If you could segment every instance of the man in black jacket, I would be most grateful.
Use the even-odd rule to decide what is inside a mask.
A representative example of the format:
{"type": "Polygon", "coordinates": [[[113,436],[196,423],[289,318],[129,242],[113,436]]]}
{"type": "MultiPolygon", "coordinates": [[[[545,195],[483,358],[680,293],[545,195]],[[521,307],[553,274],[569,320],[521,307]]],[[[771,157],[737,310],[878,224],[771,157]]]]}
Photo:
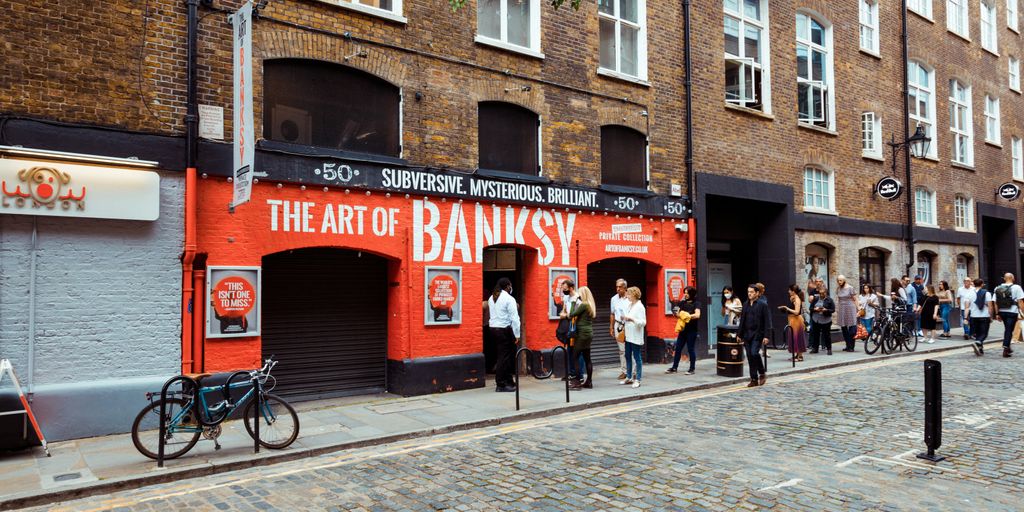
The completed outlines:
{"type": "Polygon", "coordinates": [[[761,296],[756,285],[750,285],[747,289],[749,303],[743,308],[738,328],[738,337],[745,343],[751,381],[747,387],[753,387],[765,384],[766,379],[764,366],[760,354],[763,344],[767,342],[768,331],[770,324],[770,312],[766,302],[759,300],[761,296]]]}

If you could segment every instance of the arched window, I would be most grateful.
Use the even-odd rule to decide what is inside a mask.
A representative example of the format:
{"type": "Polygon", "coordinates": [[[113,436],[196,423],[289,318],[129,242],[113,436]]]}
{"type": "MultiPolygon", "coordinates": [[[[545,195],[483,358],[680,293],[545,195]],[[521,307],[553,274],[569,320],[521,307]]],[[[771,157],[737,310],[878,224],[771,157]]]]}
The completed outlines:
{"type": "Polygon", "coordinates": [[[886,281],[885,272],[885,267],[886,253],[878,248],[870,247],[859,250],[860,284],[868,284],[874,287],[875,291],[885,292],[886,281]]]}
{"type": "MultiPolygon", "coordinates": [[[[935,129],[935,88],[934,71],[928,68],[918,61],[909,61],[908,66],[909,87],[908,92],[909,114],[912,126],[921,125],[927,134],[934,142],[936,140],[935,129]]],[[[932,142],[929,146],[927,157],[936,158],[937,154],[937,144],[932,142]]]]}
{"type": "Polygon", "coordinates": [[[924,285],[930,284],[933,269],[933,265],[935,257],[935,253],[928,251],[920,251],[917,256],[916,275],[920,275],[923,279],[922,281],[924,285]]]}
{"type": "Polygon", "coordinates": [[[769,45],[768,0],[724,0],[725,98],[726,103],[737,105],[770,113],[770,58],[769,45]]]}
{"type": "Polygon", "coordinates": [[[962,253],[956,256],[957,289],[958,288],[963,285],[964,280],[971,276],[971,268],[970,267],[973,261],[973,256],[966,253],[962,253]]]}
{"type": "Polygon", "coordinates": [[[957,194],[954,199],[954,207],[955,229],[959,230],[974,231],[974,207],[972,199],[962,194],[957,194]]]}
{"type": "Polygon", "coordinates": [[[830,213],[835,213],[834,174],[828,170],[815,166],[807,166],[804,172],[804,210],[809,212],[830,213]]]}
{"type": "Polygon", "coordinates": [[[524,108],[510,103],[500,102],[480,102],[478,108],[479,168],[489,170],[503,171],[536,176],[540,175],[540,158],[539,135],[540,119],[538,115],[524,108]]]}
{"type": "Polygon", "coordinates": [[[952,133],[952,161],[969,166],[973,165],[973,132],[971,88],[957,79],[950,79],[950,129],[952,133]]]}
{"type": "Polygon", "coordinates": [[[295,59],[281,59],[264,61],[264,138],[271,141],[330,148],[361,153],[397,157],[401,156],[401,129],[400,124],[401,94],[399,88],[368,73],[346,66],[319,61],[295,59]]]}
{"type": "Polygon", "coordinates": [[[602,184],[639,188],[647,188],[647,138],[643,133],[623,126],[611,125],[601,126],[601,156],[602,184]]]}
{"type": "Polygon", "coordinates": [[[798,12],[796,16],[796,35],[797,73],[799,122],[830,129],[834,129],[834,89],[832,63],[833,59],[831,25],[807,13],[798,12]]]}
{"type": "Polygon", "coordinates": [[[915,191],[915,214],[916,224],[931,227],[937,227],[937,216],[935,196],[934,192],[923,187],[917,187],[915,191]]]}
{"type": "Polygon", "coordinates": [[[879,9],[878,0],[859,0],[860,10],[859,16],[860,24],[860,48],[865,51],[875,54],[879,54],[879,9]]]}

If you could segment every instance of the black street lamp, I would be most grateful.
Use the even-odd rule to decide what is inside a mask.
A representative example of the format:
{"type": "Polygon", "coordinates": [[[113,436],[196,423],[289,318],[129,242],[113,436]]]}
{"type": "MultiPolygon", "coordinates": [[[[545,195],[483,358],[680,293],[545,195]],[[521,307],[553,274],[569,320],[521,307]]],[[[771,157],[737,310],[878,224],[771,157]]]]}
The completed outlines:
{"type": "MultiPolygon", "coordinates": [[[[913,135],[902,142],[896,142],[895,134],[891,135],[891,140],[888,144],[892,149],[892,176],[896,177],[896,161],[900,150],[909,147],[909,154],[917,158],[921,158],[927,155],[930,145],[931,139],[926,133],[925,128],[918,124],[913,135]]],[[[907,216],[906,235],[909,261],[906,265],[907,275],[916,258],[914,246],[913,227],[914,222],[912,205],[913,190],[911,175],[910,160],[908,156],[905,160],[906,172],[906,192],[907,196],[906,203],[907,216]]]]}

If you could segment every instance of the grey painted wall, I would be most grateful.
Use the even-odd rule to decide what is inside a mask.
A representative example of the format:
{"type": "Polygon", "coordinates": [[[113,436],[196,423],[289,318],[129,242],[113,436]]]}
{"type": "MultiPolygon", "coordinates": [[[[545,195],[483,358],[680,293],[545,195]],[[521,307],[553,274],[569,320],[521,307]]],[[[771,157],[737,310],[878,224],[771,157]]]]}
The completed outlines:
{"type": "Polygon", "coordinates": [[[141,406],[109,402],[117,381],[123,379],[137,389],[139,381],[160,381],[180,371],[180,317],[181,277],[179,257],[182,250],[183,228],[184,178],[180,173],[161,173],[160,218],[155,222],[37,217],[37,251],[35,289],[35,375],[28,375],[30,256],[33,217],[0,214],[0,357],[11,359],[24,387],[33,382],[37,412],[45,435],[51,440],[130,430],[130,422],[100,416],[111,414],[80,398],[91,389],[105,389],[109,406],[132,408],[131,417],[141,406]]]}

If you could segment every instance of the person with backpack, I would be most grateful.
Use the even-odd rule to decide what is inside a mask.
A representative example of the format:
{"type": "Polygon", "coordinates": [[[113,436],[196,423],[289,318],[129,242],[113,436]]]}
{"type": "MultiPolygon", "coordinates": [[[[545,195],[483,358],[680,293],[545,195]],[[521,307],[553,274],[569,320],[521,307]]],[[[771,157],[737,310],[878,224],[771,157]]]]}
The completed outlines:
{"type": "Polygon", "coordinates": [[[1003,344],[1003,357],[1010,358],[1013,351],[1010,347],[1012,336],[1020,314],[1024,307],[1024,289],[1019,285],[1015,284],[1015,276],[1011,273],[1005,273],[1004,282],[994,290],[995,300],[998,311],[997,318],[1002,320],[1004,325],[1003,344]]]}
{"type": "Polygon", "coordinates": [[[992,318],[995,317],[995,300],[993,294],[986,290],[984,281],[980,278],[974,280],[974,293],[968,296],[970,313],[970,330],[976,341],[972,346],[977,356],[984,355],[983,344],[987,336],[992,318]]]}

